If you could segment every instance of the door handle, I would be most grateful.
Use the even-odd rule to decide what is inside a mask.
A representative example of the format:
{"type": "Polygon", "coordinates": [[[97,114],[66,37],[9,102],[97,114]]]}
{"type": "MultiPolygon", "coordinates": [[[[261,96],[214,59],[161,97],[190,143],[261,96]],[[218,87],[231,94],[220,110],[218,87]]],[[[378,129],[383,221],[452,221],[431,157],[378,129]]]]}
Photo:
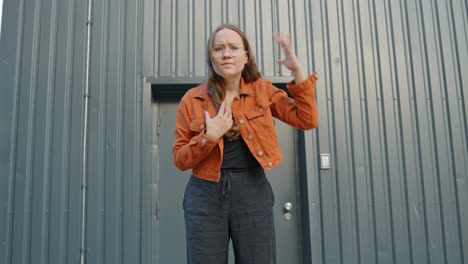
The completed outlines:
{"type": "Polygon", "coordinates": [[[283,206],[283,210],[284,214],[283,216],[286,221],[290,221],[292,217],[291,211],[293,206],[291,202],[286,202],[283,206]]]}

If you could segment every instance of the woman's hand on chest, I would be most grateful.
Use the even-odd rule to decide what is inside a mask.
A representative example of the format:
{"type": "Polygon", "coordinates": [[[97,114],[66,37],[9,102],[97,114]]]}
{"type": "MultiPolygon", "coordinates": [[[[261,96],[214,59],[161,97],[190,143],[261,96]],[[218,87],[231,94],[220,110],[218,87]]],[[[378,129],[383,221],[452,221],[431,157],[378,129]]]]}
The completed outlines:
{"type": "Polygon", "coordinates": [[[213,139],[218,139],[224,135],[231,127],[233,123],[232,117],[232,113],[230,109],[227,109],[225,100],[221,105],[217,114],[211,119],[209,112],[205,110],[206,132],[206,136],[207,136],[213,139]]]}

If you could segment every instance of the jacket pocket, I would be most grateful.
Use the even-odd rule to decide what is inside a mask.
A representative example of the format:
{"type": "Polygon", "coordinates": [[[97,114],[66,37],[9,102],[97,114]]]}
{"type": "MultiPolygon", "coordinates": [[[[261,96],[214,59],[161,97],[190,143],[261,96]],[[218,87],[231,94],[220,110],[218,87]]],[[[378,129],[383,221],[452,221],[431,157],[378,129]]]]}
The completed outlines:
{"type": "Polygon", "coordinates": [[[265,113],[269,112],[269,108],[272,103],[270,102],[265,102],[267,103],[258,104],[254,105],[254,107],[245,113],[246,116],[249,120],[258,117],[264,116],[265,114],[265,113]]]}
{"type": "Polygon", "coordinates": [[[206,119],[197,118],[199,119],[195,119],[191,120],[190,125],[190,131],[191,131],[197,134],[203,130],[206,129],[205,120],[206,119]]]}

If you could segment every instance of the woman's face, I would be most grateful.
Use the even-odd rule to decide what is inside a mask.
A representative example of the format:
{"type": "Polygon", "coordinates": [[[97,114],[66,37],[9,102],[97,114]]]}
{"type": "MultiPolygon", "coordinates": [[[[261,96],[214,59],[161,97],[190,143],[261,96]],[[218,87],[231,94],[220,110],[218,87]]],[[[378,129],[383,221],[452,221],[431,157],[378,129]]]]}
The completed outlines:
{"type": "Polygon", "coordinates": [[[245,65],[248,61],[248,57],[241,36],[235,31],[228,29],[222,29],[216,33],[215,37],[212,44],[211,55],[212,62],[214,71],[219,75],[226,79],[240,79],[243,70],[245,65]]]}

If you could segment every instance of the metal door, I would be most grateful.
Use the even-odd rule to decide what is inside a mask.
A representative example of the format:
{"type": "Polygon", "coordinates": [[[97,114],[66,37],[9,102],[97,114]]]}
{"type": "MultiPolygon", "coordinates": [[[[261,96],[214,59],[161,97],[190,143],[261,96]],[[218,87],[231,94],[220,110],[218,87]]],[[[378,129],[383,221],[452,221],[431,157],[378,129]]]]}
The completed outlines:
{"type": "MultiPolygon", "coordinates": [[[[190,171],[181,172],[173,166],[172,155],[172,148],[176,113],[181,94],[168,96],[160,94],[154,102],[154,109],[153,114],[156,121],[153,135],[158,137],[157,141],[159,146],[159,169],[155,178],[159,196],[157,218],[157,242],[159,255],[157,263],[186,263],[185,230],[182,203],[185,187],[190,175],[190,171]]],[[[298,177],[296,162],[296,130],[277,120],[276,125],[280,146],[283,152],[283,162],[276,168],[267,174],[275,195],[275,202],[274,209],[276,233],[277,263],[301,264],[301,242],[299,222],[298,183],[298,177]]],[[[233,263],[232,247],[229,263],[233,263]]]]}

